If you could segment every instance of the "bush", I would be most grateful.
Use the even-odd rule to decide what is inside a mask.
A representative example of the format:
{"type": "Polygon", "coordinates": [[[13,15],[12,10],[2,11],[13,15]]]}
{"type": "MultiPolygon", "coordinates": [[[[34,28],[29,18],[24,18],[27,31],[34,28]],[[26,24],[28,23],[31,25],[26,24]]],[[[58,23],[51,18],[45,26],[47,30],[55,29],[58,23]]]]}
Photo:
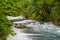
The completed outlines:
{"type": "Polygon", "coordinates": [[[0,0],[0,31],[2,28],[2,32],[1,30],[0,33],[4,33],[5,36],[1,36],[3,37],[2,39],[0,35],[0,40],[5,40],[5,39],[7,36],[8,35],[13,33],[10,27],[13,23],[14,22],[10,21],[6,18],[8,16],[6,15],[13,16],[24,15],[26,18],[33,19],[41,21],[46,21],[51,22],[57,25],[60,25],[60,17],[59,19],[60,15],[60,1],[58,0],[0,0]]]}

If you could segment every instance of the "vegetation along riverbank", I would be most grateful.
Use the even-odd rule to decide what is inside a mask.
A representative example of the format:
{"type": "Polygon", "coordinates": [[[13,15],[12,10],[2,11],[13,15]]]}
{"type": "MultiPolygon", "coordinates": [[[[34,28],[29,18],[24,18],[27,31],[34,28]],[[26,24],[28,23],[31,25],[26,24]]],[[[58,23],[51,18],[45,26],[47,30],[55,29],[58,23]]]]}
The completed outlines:
{"type": "Polygon", "coordinates": [[[13,23],[13,22],[8,20],[7,18],[7,14],[9,16],[18,16],[22,15],[26,18],[34,20],[42,21],[51,22],[56,25],[60,26],[60,0],[0,0],[0,36],[0,40],[6,40],[7,35],[12,34],[13,34],[13,32],[10,27],[13,23]],[[2,32],[4,35],[1,34],[2,32]],[[2,35],[2,36],[1,37],[1,35],[2,35]]]}

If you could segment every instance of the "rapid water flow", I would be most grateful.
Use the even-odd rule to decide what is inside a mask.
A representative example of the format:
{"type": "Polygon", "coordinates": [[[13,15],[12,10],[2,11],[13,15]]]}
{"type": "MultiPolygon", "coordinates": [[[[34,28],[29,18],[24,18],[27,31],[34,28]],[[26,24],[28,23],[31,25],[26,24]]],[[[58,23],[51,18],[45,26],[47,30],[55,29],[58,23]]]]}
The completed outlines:
{"type": "Polygon", "coordinates": [[[7,40],[60,40],[60,28],[52,24],[52,23],[49,23],[48,22],[46,23],[46,22],[43,23],[43,22],[35,21],[35,20],[29,20],[29,19],[28,20],[23,18],[24,18],[19,16],[19,18],[18,17],[7,17],[9,20],[14,20],[14,24],[18,24],[19,25],[19,24],[24,24],[25,26],[28,26],[25,29],[15,28],[14,25],[12,25],[12,29],[16,34],[15,36],[12,36],[12,35],[8,35],[7,40]],[[19,19],[19,20],[16,19],[19,19]],[[15,19],[14,19],[15,18],[15,19]],[[20,20],[20,21],[19,21],[20,20]]]}

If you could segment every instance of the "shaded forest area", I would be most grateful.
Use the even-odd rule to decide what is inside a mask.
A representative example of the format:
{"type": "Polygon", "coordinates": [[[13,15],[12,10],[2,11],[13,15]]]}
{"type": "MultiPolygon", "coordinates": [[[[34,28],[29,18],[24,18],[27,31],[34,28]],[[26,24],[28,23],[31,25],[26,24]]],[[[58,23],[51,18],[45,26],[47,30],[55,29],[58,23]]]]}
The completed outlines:
{"type": "Polygon", "coordinates": [[[60,0],[0,0],[0,40],[6,40],[6,38],[8,35],[9,34],[13,34],[15,33],[11,30],[10,26],[14,23],[11,21],[10,21],[7,19],[7,15],[12,16],[17,16],[22,15],[26,17],[27,18],[40,21],[52,22],[54,24],[60,26],[60,0]]]}

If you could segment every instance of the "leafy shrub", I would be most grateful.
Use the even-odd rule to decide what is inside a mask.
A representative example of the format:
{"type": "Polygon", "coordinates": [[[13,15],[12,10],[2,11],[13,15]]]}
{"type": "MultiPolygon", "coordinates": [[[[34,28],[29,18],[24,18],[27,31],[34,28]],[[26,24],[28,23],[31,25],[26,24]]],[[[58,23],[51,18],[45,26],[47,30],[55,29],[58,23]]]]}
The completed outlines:
{"type": "Polygon", "coordinates": [[[60,25],[60,18],[59,17],[60,17],[60,1],[59,0],[0,0],[0,33],[3,33],[4,34],[3,36],[0,35],[0,40],[5,40],[6,39],[7,35],[11,34],[11,33],[13,33],[10,27],[13,23],[12,21],[10,21],[6,18],[8,14],[9,16],[18,16],[18,15],[24,15],[26,18],[29,18],[29,19],[35,19],[35,20],[39,20],[39,21],[48,21],[48,22],[51,22],[57,25],[60,25]],[[4,35],[6,35],[4,36],[4,35]]]}

